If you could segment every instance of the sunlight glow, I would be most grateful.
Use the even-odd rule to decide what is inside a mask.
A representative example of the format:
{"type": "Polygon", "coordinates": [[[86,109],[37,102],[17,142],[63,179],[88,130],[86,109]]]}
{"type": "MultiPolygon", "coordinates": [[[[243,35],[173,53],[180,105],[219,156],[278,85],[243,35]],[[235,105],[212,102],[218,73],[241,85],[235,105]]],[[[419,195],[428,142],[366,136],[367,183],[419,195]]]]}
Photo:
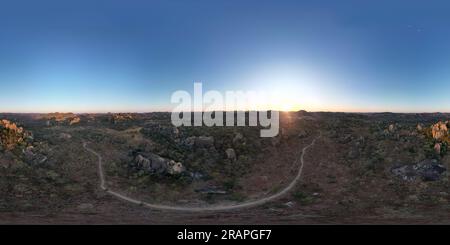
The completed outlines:
{"type": "Polygon", "coordinates": [[[301,66],[287,65],[272,65],[260,69],[248,78],[253,87],[267,93],[269,97],[265,104],[270,109],[284,111],[294,111],[307,108],[311,109],[321,107],[323,99],[319,90],[320,83],[324,78],[307,69],[302,69],[301,66]]]}

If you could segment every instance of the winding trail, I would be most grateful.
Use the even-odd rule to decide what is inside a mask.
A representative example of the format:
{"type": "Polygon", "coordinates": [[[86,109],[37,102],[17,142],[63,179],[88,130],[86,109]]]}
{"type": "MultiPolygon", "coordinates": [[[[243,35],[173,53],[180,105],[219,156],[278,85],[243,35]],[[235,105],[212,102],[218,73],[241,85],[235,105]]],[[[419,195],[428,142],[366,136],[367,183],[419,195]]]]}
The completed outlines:
{"type": "Polygon", "coordinates": [[[297,174],[290,184],[283,189],[276,193],[272,195],[259,199],[245,202],[237,204],[226,205],[222,205],[199,207],[194,207],[176,206],[153,204],[141,201],[128,197],[117,192],[112,190],[108,189],[105,184],[105,180],[103,168],[103,163],[102,156],[87,146],[87,142],[83,142],[83,147],[88,151],[97,156],[98,160],[98,173],[100,181],[100,188],[110,194],[118,198],[131,203],[150,208],[155,209],[161,210],[184,211],[191,212],[214,211],[223,211],[235,209],[246,208],[262,205],[267,203],[284,195],[293,189],[300,179],[303,170],[304,162],[304,156],[309,148],[313,146],[317,139],[321,137],[320,133],[311,143],[303,148],[300,157],[295,160],[294,164],[297,164],[300,159],[300,165],[297,174]]]}

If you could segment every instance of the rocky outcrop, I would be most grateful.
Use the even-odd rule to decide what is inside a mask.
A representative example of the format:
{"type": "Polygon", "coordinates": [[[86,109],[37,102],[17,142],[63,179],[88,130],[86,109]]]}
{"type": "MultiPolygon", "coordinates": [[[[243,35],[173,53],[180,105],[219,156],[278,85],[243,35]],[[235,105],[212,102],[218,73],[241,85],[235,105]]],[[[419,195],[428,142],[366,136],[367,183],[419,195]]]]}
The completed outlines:
{"type": "Polygon", "coordinates": [[[110,120],[114,123],[119,123],[121,122],[134,120],[134,118],[132,114],[124,113],[118,113],[116,114],[111,114],[111,116],[110,120]]]}
{"type": "Polygon", "coordinates": [[[76,115],[72,113],[64,113],[54,112],[56,113],[51,113],[45,114],[41,116],[41,119],[53,120],[57,122],[60,122],[65,121],[69,119],[69,120],[76,117],[76,115]]]}
{"type": "Polygon", "coordinates": [[[32,135],[30,132],[26,131],[21,127],[19,127],[14,123],[11,122],[7,120],[0,120],[0,148],[7,149],[5,150],[10,150],[14,149],[17,145],[22,145],[26,146],[28,140],[32,140],[32,135]]]}
{"type": "Polygon", "coordinates": [[[185,171],[184,166],[179,162],[175,162],[174,160],[166,159],[155,154],[150,153],[145,156],[140,154],[135,157],[134,164],[137,169],[145,171],[149,173],[156,174],[168,174],[172,175],[179,174],[185,171]]]}
{"type": "Polygon", "coordinates": [[[77,124],[80,123],[81,119],[78,117],[74,117],[76,118],[71,119],[69,123],[69,125],[77,124]]]}
{"type": "Polygon", "coordinates": [[[391,169],[392,174],[397,177],[407,181],[413,181],[417,179],[420,179],[424,181],[436,181],[440,179],[443,174],[447,169],[436,160],[425,159],[425,160],[413,165],[403,165],[397,166],[391,169]]]}
{"type": "Polygon", "coordinates": [[[46,120],[46,125],[48,126],[61,125],[72,125],[77,124],[81,122],[81,118],[76,115],[72,113],[62,113],[54,112],[56,113],[52,113],[41,115],[39,118],[43,120],[46,120]]]}
{"type": "Polygon", "coordinates": [[[16,124],[4,119],[2,120],[0,120],[0,126],[6,129],[20,134],[23,133],[23,129],[22,127],[18,127],[16,124]]]}
{"type": "Polygon", "coordinates": [[[214,137],[210,136],[201,136],[195,137],[197,136],[190,136],[192,137],[188,137],[183,140],[182,140],[181,144],[188,148],[193,148],[194,146],[197,148],[207,148],[214,147],[214,137]]]}
{"type": "Polygon", "coordinates": [[[48,159],[48,157],[39,152],[39,151],[32,146],[27,146],[26,148],[22,150],[22,152],[24,156],[28,163],[36,165],[45,163],[48,159]]]}
{"type": "Polygon", "coordinates": [[[440,141],[447,139],[448,139],[448,126],[447,126],[449,122],[443,122],[441,121],[431,126],[431,130],[432,136],[435,140],[440,141]]]}

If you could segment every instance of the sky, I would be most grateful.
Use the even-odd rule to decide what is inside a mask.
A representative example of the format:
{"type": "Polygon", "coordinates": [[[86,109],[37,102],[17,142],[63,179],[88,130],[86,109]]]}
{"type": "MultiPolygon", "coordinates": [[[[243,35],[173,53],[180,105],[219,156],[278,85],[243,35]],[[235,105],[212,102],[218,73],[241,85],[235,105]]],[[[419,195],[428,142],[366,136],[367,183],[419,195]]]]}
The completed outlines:
{"type": "Polygon", "coordinates": [[[292,110],[368,112],[450,112],[450,4],[445,1],[375,1],[357,0],[353,1],[225,0],[99,0],[15,1],[1,0],[0,5],[0,112],[133,112],[166,111],[174,107],[170,102],[172,93],[178,90],[193,91],[193,82],[202,82],[204,90],[233,91],[276,91],[292,110]]]}

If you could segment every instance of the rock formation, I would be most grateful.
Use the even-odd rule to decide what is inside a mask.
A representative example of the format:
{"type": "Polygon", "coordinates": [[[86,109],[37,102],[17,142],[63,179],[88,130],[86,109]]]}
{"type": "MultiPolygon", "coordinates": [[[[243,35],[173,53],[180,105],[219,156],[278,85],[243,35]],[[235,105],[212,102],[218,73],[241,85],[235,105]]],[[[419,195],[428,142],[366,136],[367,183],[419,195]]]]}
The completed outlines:
{"type": "Polygon", "coordinates": [[[32,139],[32,134],[29,132],[25,131],[22,127],[18,127],[16,124],[11,122],[7,120],[0,120],[0,147],[7,150],[11,150],[15,148],[16,146],[21,145],[27,145],[26,141],[32,139]]]}
{"type": "Polygon", "coordinates": [[[133,115],[126,113],[119,113],[115,114],[112,114],[110,119],[113,123],[117,123],[127,121],[134,120],[134,119],[133,115]]]}
{"type": "Polygon", "coordinates": [[[80,123],[81,119],[76,115],[72,113],[62,113],[54,112],[56,113],[52,113],[41,115],[39,118],[43,120],[46,120],[46,125],[48,126],[66,124],[71,125],[80,123]]]}
{"type": "Polygon", "coordinates": [[[393,168],[391,171],[394,175],[404,180],[409,181],[413,181],[417,179],[420,179],[424,181],[435,181],[439,180],[444,172],[446,172],[446,168],[442,165],[436,160],[426,159],[414,165],[405,165],[393,168]]]}
{"type": "Polygon", "coordinates": [[[443,122],[441,121],[436,124],[432,125],[431,129],[432,135],[435,140],[441,141],[446,139],[447,138],[448,140],[448,126],[447,128],[448,120],[447,122],[443,122]]]}
{"type": "Polygon", "coordinates": [[[77,124],[80,123],[81,119],[78,117],[74,117],[76,118],[71,119],[69,125],[77,124]]]}
{"type": "Polygon", "coordinates": [[[184,167],[181,162],[176,162],[173,160],[166,159],[155,154],[150,153],[145,156],[140,154],[136,156],[134,162],[137,169],[143,170],[149,173],[164,174],[168,174],[172,175],[179,174],[185,171],[184,167]]]}

